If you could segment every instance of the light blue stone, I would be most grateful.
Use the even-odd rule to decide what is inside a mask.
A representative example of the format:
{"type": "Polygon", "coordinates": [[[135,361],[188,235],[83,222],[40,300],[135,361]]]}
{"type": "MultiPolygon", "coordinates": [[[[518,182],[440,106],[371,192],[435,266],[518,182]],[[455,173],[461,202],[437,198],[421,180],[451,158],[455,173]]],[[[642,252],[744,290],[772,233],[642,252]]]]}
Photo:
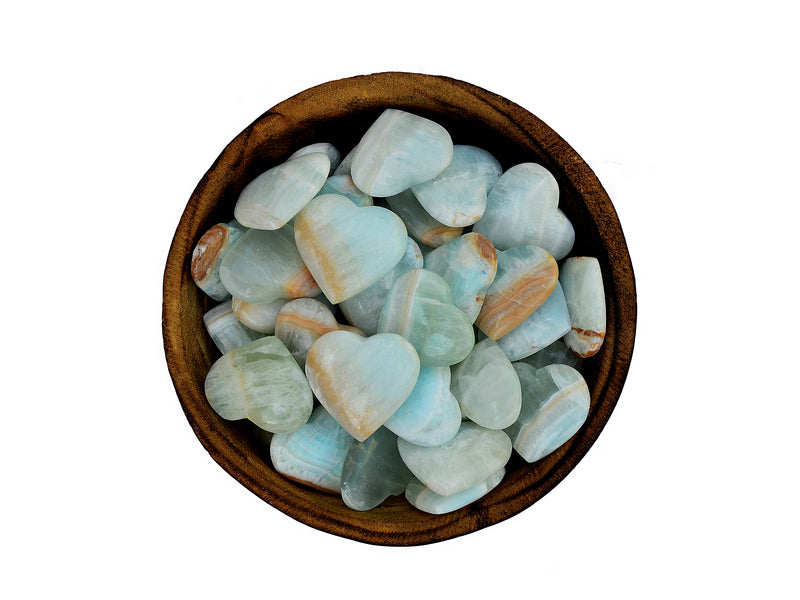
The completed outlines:
{"type": "Polygon", "coordinates": [[[523,403],[518,420],[505,431],[513,442],[514,449],[528,462],[535,462],[547,456],[568,441],[580,428],[587,418],[590,405],[590,397],[588,386],[579,372],[566,365],[556,364],[536,369],[525,363],[514,363],[523,389],[523,403]]]}
{"type": "Polygon", "coordinates": [[[571,329],[565,337],[565,342],[572,352],[583,358],[591,357],[600,350],[606,333],[606,309],[603,280],[599,261],[592,257],[572,257],[564,261],[560,274],[560,280],[563,287],[571,321],[571,329]]]}
{"type": "Polygon", "coordinates": [[[446,169],[434,178],[411,188],[419,203],[430,215],[443,224],[455,227],[463,227],[473,224],[482,217],[486,208],[487,195],[502,173],[501,165],[490,153],[478,147],[465,145],[455,145],[452,160],[446,169]]]}
{"type": "Polygon", "coordinates": [[[410,270],[423,268],[423,257],[418,245],[412,238],[408,237],[406,249],[403,257],[390,272],[370,287],[356,295],[343,301],[339,305],[348,321],[354,326],[359,328],[368,336],[377,333],[380,316],[386,298],[394,283],[401,275],[410,270]]]}
{"type": "Polygon", "coordinates": [[[453,145],[449,134],[443,127],[432,121],[407,112],[395,109],[387,109],[380,115],[363,136],[356,149],[351,168],[352,177],[358,188],[374,197],[388,197],[435,177],[449,165],[453,156],[453,145]]]}
{"type": "Polygon", "coordinates": [[[219,269],[225,253],[239,238],[247,229],[234,220],[227,223],[220,223],[214,226],[201,237],[193,251],[191,265],[191,273],[195,282],[201,290],[214,300],[223,301],[230,299],[231,295],[222,282],[219,276],[219,269]]]}
{"type": "Polygon", "coordinates": [[[545,348],[523,359],[521,361],[537,369],[553,364],[565,364],[579,370],[582,365],[583,360],[570,351],[568,347],[561,340],[557,340],[545,348]]]}
{"type": "Polygon", "coordinates": [[[460,236],[454,240],[431,251],[424,258],[425,268],[439,274],[447,283],[452,291],[454,304],[467,314],[471,322],[475,321],[482,308],[487,291],[495,279],[497,268],[497,255],[493,246],[487,238],[473,232],[460,236]]]}
{"type": "Polygon", "coordinates": [[[324,303],[312,298],[299,298],[286,303],[280,310],[277,316],[275,324],[275,336],[283,342],[301,368],[305,367],[306,357],[309,349],[318,338],[327,333],[338,330],[338,324],[331,310],[324,303]]]}
{"type": "Polygon", "coordinates": [[[459,430],[462,419],[461,411],[456,399],[450,391],[451,373],[449,367],[421,367],[415,387],[402,405],[385,424],[385,427],[407,441],[420,446],[438,446],[450,441],[459,430]]]}
{"type": "Polygon", "coordinates": [[[569,312],[561,285],[557,283],[553,291],[544,303],[526,319],[507,334],[496,340],[499,346],[512,362],[517,361],[540,351],[565,335],[571,328],[569,312]]]}
{"type": "Polygon", "coordinates": [[[422,269],[415,269],[401,275],[394,284],[386,299],[377,330],[381,333],[396,333],[407,339],[417,351],[421,366],[447,366],[460,362],[470,353],[474,344],[474,332],[468,316],[453,304],[452,294],[446,282],[438,274],[422,269]]]}
{"type": "Polygon", "coordinates": [[[391,197],[385,198],[389,208],[399,216],[405,224],[409,233],[422,244],[433,247],[438,247],[455,239],[462,234],[463,228],[444,225],[429,215],[420,205],[411,191],[407,190],[391,197]]]}
{"type": "Polygon", "coordinates": [[[346,175],[351,175],[351,169],[352,163],[355,153],[357,149],[357,144],[342,160],[333,172],[333,176],[346,175]]]}
{"type": "Polygon", "coordinates": [[[329,159],[330,165],[329,175],[332,174],[339,165],[342,159],[341,154],[336,147],[329,143],[321,142],[323,143],[315,143],[301,148],[289,156],[288,160],[292,160],[313,153],[321,153],[326,155],[329,159]]]}
{"type": "Polygon", "coordinates": [[[505,474],[505,468],[502,468],[474,486],[455,494],[447,496],[440,495],[426,487],[422,482],[415,478],[410,481],[405,491],[405,496],[409,503],[417,509],[430,514],[445,514],[460,509],[485,496],[501,482],[505,474]]]}
{"type": "Polygon", "coordinates": [[[313,412],[307,423],[298,430],[288,434],[275,434],[270,443],[270,455],[274,468],[285,476],[319,489],[340,493],[343,464],[352,443],[354,439],[320,405],[313,412]]]}
{"type": "Polygon", "coordinates": [[[202,320],[212,340],[220,351],[223,354],[263,337],[263,334],[249,328],[239,321],[233,311],[232,301],[228,300],[205,313],[202,320]]]}
{"type": "Polygon", "coordinates": [[[401,459],[397,446],[397,435],[382,427],[363,442],[354,441],[350,448],[344,461],[341,480],[341,496],[346,505],[355,510],[364,511],[376,507],[389,497],[402,494],[413,476],[401,459]]]}
{"type": "Polygon", "coordinates": [[[275,330],[275,324],[279,311],[289,300],[285,298],[280,298],[268,304],[255,304],[247,302],[237,298],[232,298],[232,309],[237,319],[247,327],[255,331],[265,334],[273,334],[275,330]]]}
{"type": "Polygon", "coordinates": [[[317,195],[332,194],[337,194],[345,197],[352,201],[355,205],[360,207],[373,205],[373,198],[360,190],[354,184],[350,175],[336,175],[328,178],[325,183],[319,191],[317,195]]]}

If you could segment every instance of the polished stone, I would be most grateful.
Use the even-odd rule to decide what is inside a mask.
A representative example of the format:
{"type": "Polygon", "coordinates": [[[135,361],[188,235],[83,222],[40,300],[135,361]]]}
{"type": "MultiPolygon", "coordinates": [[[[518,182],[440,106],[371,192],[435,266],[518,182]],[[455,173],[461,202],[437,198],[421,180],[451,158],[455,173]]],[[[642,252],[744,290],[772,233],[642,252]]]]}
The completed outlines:
{"type": "Polygon", "coordinates": [[[338,324],[334,315],[326,305],[312,298],[300,298],[288,302],[280,310],[277,316],[275,326],[275,336],[281,340],[295,359],[300,367],[304,368],[308,351],[313,343],[321,336],[332,331],[338,331],[338,324]]]}
{"type": "Polygon", "coordinates": [[[232,309],[232,301],[228,300],[206,312],[203,317],[204,324],[212,340],[222,354],[261,338],[263,334],[252,330],[238,320],[232,309]]]}
{"type": "Polygon", "coordinates": [[[329,177],[339,165],[342,159],[341,154],[337,148],[329,143],[324,142],[320,143],[314,143],[299,149],[287,158],[288,161],[313,153],[320,153],[324,154],[328,157],[330,164],[329,177]]]}
{"type": "Polygon", "coordinates": [[[357,147],[356,146],[350,150],[333,172],[333,176],[346,175],[351,175],[351,169],[352,163],[357,147]]]}
{"type": "Polygon", "coordinates": [[[565,337],[565,343],[579,357],[586,358],[594,355],[600,350],[606,333],[606,307],[602,275],[598,259],[591,257],[572,257],[563,262],[560,278],[564,291],[571,321],[571,330],[565,337]]]}
{"type": "Polygon", "coordinates": [[[410,190],[385,199],[390,209],[402,219],[411,235],[423,244],[433,247],[438,247],[455,239],[462,234],[464,228],[444,225],[429,215],[419,204],[410,190]]]}
{"type": "Polygon", "coordinates": [[[520,360],[536,369],[553,364],[564,364],[574,368],[580,371],[584,359],[576,356],[561,340],[557,340],[543,349],[527,357],[520,360]]]}
{"type": "Polygon", "coordinates": [[[373,198],[360,190],[354,184],[350,175],[336,175],[328,178],[325,183],[319,191],[317,195],[332,194],[342,195],[352,201],[355,205],[361,207],[374,205],[373,198]]]}
{"type": "Polygon", "coordinates": [[[486,495],[500,483],[505,475],[505,468],[501,468],[479,483],[458,493],[446,496],[438,494],[425,486],[422,482],[415,478],[410,481],[405,491],[405,496],[409,503],[417,509],[430,514],[445,514],[459,509],[472,503],[486,495]]]}
{"type": "Polygon", "coordinates": [[[230,294],[220,279],[219,274],[219,268],[225,253],[238,239],[246,229],[234,220],[230,222],[217,224],[207,231],[199,240],[193,251],[190,270],[193,278],[198,287],[214,300],[223,301],[230,298],[230,294]]]}
{"type": "Polygon", "coordinates": [[[271,303],[263,304],[255,304],[244,301],[238,298],[232,298],[232,310],[238,320],[247,327],[255,331],[265,334],[273,334],[275,330],[275,323],[279,311],[289,300],[285,298],[279,298],[271,303]]]}

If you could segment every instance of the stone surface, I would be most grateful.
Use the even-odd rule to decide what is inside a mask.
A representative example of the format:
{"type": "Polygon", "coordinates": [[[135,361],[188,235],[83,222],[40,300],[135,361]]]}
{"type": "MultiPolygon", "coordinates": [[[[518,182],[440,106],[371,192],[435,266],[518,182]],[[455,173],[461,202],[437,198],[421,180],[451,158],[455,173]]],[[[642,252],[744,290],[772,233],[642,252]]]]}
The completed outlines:
{"type": "Polygon", "coordinates": [[[274,231],[252,229],[244,233],[241,237],[226,253],[220,267],[220,275],[222,282],[234,297],[255,304],[268,304],[280,298],[293,298],[314,296],[320,293],[319,287],[304,263],[295,244],[294,233],[290,225],[274,231]]]}
{"type": "Polygon", "coordinates": [[[402,219],[411,235],[423,244],[433,247],[437,247],[455,239],[462,234],[463,228],[444,225],[429,215],[419,204],[411,191],[406,191],[385,199],[391,209],[402,219]]]}
{"type": "Polygon", "coordinates": [[[280,298],[268,304],[253,304],[234,297],[232,300],[232,310],[238,320],[247,327],[255,331],[266,334],[273,334],[278,313],[283,306],[289,301],[285,298],[280,298]]]}
{"type": "Polygon", "coordinates": [[[333,194],[315,197],[296,218],[294,231],[297,247],[303,260],[330,302],[337,304],[365,290],[392,270],[404,255],[407,245],[407,231],[400,218],[387,209],[375,206],[357,207],[345,197],[333,194]]]}
{"type": "Polygon", "coordinates": [[[341,496],[346,505],[355,510],[369,510],[379,505],[390,496],[402,494],[413,476],[401,458],[397,446],[397,436],[382,426],[363,442],[354,441],[347,454],[342,471],[341,496]]]}
{"type": "Polygon", "coordinates": [[[270,455],[274,468],[286,477],[318,489],[339,493],[341,489],[341,480],[344,461],[354,439],[328,414],[323,407],[319,406],[314,411],[307,423],[301,428],[291,433],[274,435],[270,443],[270,455]]]}
{"type": "Polygon", "coordinates": [[[527,462],[534,462],[543,458],[561,446],[575,434],[587,418],[590,405],[590,396],[588,388],[583,378],[578,371],[566,365],[556,364],[536,369],[525,363],[515,363],[514,367],[518,373],[523,393],[523,403],[518,420],[506,430],[513,443],[514,448],[527,462]]]}
{"type": "Polygon", "coordinates": [[[570,330],[570,319],[567,305],[561,285],[557,283],[553,291],[544,303],[526,319],[508,333],[497,340],[499,346],[511,361],[517,361],[529,356],[543,349],[562,337],[570,330]]]}
{"type": "Polygon", "coordinates": [[[342,160],[333,172],[333,176],[344,175],[351,175],[351,170],[352,162],[357,148],[357,144],[342,160]]]}
{"type": "Polygon", "coordinates": [[[223,354],[263,337],[263,334],[250,329],[238,320],[232,309],[232,301],[228,300],[206,312],[203,317],[204,324],[212,340],[220,351],[223,354]]]}
{"type": "Polygon", "coordinates": [[[373,198],[360,190],[354,184],[350,175],[336,175],[328,178],[325,183],[319,191],[317,195],[332,194],[342,195],[352,201],[355,205],[361,207],[374,205],[373,198]]]}
{"type": "Polygon", "coordinates": [[[221,301],[229,299],[230,294],[220,279],[219,274],[219,268],[224,254],[238,239],[246,229],[235,221],[221,223],[214,226],[201,237],[193,251],[191,262],[191,275],[198,287],[214,300],[221,301]]]}
{"type": "Polygon", "coordinates": [[[521,394],[520,383],[512,364],[494,340],[486,339],[477,343],[466,360],[454,367],[452,373],[451,390],[460,405],[462,414],[479,425],[491,429],[503,429],[514,423],[519,414],[521,403],[521,394]]]}
{"type": "Polygon", "coordinates": [[[498,485],[502,480],[505,474],[505,468],[501,468],[480,483],[458,493],[447,496],[440,495],[426,487],[422,482],[415,478],[410,481],[405,491],[405,496],[409,503],[417,509],[430,514],[445,514],[459,509],[483,497],[498,485]]]}
{"type": "Polygon", "coordinates": [[[288,302],[280,310],[277,316],[275,326],[275,336],[283,342],[301,368],[305,367],[307,353],[311,346],[318,338],[327,333],[338,330],[338,324],[335,317],[329,308],[317,300],[310,298],[300,298],[288,302]]]}
{"type": "Polygon", "coordinates": [[[288,157],[287,161],[288,161],[314,153],[320,153],[324,154],[328,157],[330,164],[329,177],[339,165],[342,158],[341,154],[337,148],[331,144],[326,142],[322,142],[320,143],[314,143],[301,148],[288,157]]]}
{"type": "Polygon", "coordinates": [[[584,360],[572,353],[566,345],[561,340],[557,340],[545,348],[527,357],[520,360],[536,369],[553,364],[565,364],[579,370],[584,360]]]}
{"type": "Polygon", "coordinates": [[[355,151],[351,167],[351,175],[358,188],[372,196],[385,197],[393,195],[435,177],[449,165],[453,156],[453,145],[449,134],[443,127],[432,121],[407,112],[395,109],[386,109],[363,135],[355,151]]]}
{"type": "Polygon", "coordinates": [[[600,266],[598,260],[592,257],[573,257],[564,261],[560,278],[569,311],[571,323],[571,331],[565,335],[565,343],[578,357],[585,358],[595,355],[601,348],[606,333],[606,310],[604,288],[600,266]]]}
{"type": "Polygon", "coordinates": [[[471,323],[466,314],[455,306],[447,283],[438,274],[422,269],[415,269],[402,274],[394,284],[385,301],[378,327],[379,333],[393,333],[401,335],[410,342],[417,352],[421,366],[448,366],[459,362],[467,356],[473,347],[475,339],[471,323]]]}
{"type": "Polygon", "coordinates": [[[402,404],[414,388],[419,372],[419,360],[412,346],[403,337],[393,334],[378,334],[369,338],[363,338],[355,333],[340,330],[323,335],[312,346],[307,355],[305,371],[314,394],[335,419],[357,440],[363,441],[378,429],[402,404]]]}
{"type": "Polygon", "coordinates": [[[501,430],[490,430],[471,422],[464,422],[456,435],[451,441],[436,447],[426,447],[418,446],[399,438],[398,447],[401,457],[412,472],[426,487],[439,494],[447,496],[459,493],[478,484],[505,466],[511,454],[512,448],[511,439],[501,430]]]}
{"type": "Polygon", "coordinates": [[[237,221],[247,227],[256,229],[273,230],[279,229],[285,225],[306,205],[315,197],[325,182],[330,169],[330,161],[325,153],[315,152],[298,157],[276,166],[258,176],[246,186],[239,196],[234,211],[234,215],[237,221]]]}
{"type": "Polygon", "coordinates": [[[490,338],[497,339],[505,335],[525,320],[549,297],[558,281],[558,265],[552,256],[543,249],[532,246],[519,246],[497,254],[498,265],[496,277],[486,294],[483,306],[475,324],[490,338]]]}
{"type": "Polygon", "coordinates": [[[451,372],[449,367],[421,367],[414,389],[397,411],[386,421],[385,427],[404,439],[419,446],[438,446],[450,441],[460,429],[462,414],[458,403],[450,390],[451,372]]]}
{"type": "Polygon", "coordinates": [[[489,192],[485,214],[473,229],[490,239],[498,250],[505,250],[516,246],[529,245],[542,247],[559,260],[568,254],[574,242],[574,230],[569,220],[558,207],[559,191],[557,182],[547,169],[535,163],[523,163],[508,169],[489,192]]]}
{"type": "Polygon", "coordinates": [[[431,180],[415,185],[411,189],[419,203],[431,216],[441,223],[449,226],[460,227],[471,225],[481,218],[486,208],[487,195],[502,173],[501,165],[490,153],[478,147],[465,145],[455,145],[452,160],[445,170],[431,180]]]}
{"type": "Polygon", "coordinates": [[[424,267],[439,274],[448,284],[453,295],[453,302],[460,309],[466,313],[471,322],[475,321],[484,303],[485,295],[495,278],[497,269],[497,254],[491,242],[485,237],[475,233],[468,233],[429,252],[424,259],[424,267]]]}
{"type": "Polygon", "coordinates": [[[284,345],[275,337],[265,337],[238,348],[222,356],[212,366],[205,380],[205,394],[212,408],[224,419],[235,420],[246,418],[265,430],[275,433],[285,433],[297,430],[305,424],[311,414],[313,402],[311,390],[301,370],[284,345]]]}

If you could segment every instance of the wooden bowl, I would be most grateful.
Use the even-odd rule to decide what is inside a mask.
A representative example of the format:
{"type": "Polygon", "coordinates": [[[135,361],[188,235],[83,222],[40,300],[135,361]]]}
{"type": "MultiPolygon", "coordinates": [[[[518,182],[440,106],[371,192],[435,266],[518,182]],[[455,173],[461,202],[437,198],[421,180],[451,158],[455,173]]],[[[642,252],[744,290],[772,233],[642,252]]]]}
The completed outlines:
{"type": "Polygon", "coordinates": [[[553,488],[575,467],[600,434],[620,395],[632,356],[636,319],[636,299],[634,275],[623,232],[610,199],[591,169],[562,138],[530,112],[502,97],[468,83],[444,77],[409,73],[381,73],[329,82],[307,90],[275,106],[252,123],[227,146],[196,187],[181,218],[171,246],[164,275],[162,324],[167,364],[186,417],[203,446],[223,469],[260,498],[293,518],[322,531],[368,543],[399,546],[424,544],[456,537],[494,524],[525,510],[553,488]],[[360,512],[349,509],[338,496],[318,491],[284,478],[273,469],[267,448],[249,423],[224,421],[210,407],[204,395],[204,377],[219,354],[201,323],[203,313],[215,304],[198,289],[190,275],[190,254],[201,235],[216,223],[231,220],[237,196],[252,178],[284,160],[297,149],[312,142],[332,142],[344,155],[354,146],[380,112],[389,107],[399,108],[434,120],[449,130],[455,144],[472,144],[489,150],[506,169],[521,162],[534,161],[547,167],[560,183],[560,206],[575,225],[576,243],[571,255],[589,255],[599,258],[605,284],[608,329],[602,351],[584,362],[583,373],[591,392],[591,409],[586,423],[568,443],[541,461],[528,465],[514,452],[502,484],[480,500],[460,510],[444,515],[430,515],[412,508],[402,496],[391,498],[373,511],[360,512]]]}

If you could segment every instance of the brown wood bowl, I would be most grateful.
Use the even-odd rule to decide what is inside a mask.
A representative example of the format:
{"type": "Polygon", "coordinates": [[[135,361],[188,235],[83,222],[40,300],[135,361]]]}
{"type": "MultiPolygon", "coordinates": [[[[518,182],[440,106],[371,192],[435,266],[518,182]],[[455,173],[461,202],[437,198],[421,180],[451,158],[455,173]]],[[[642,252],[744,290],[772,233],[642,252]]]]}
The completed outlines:
{"type": "Polygon", "coordinates": [[[502,97],[467,83],[445,77],[408,73],[380,73],[324,83],[288,98],[258,118],[227,146],[196,187],[179,222],[167,259],[163,287],[163,336],[168,367],[186,417],[203,446],[223,469],[260,498],[293,518],[325,532],[373,544],[402,546],[424,544],[452,538],[495,524],[526,509],[552,489],[575,467],[597,438],[618,401],[628,370],[633,350],[637,310],[634,275],[624,236],[612,203],[592,170],[562,138],[530,112],[502,97]],[[506,169],[521,162],[537,162],[548,168],[560,183],[560,206],[575,225],[576,243],[571,255],[589,255],[599,258],[605,283],[608,331],[601,352],[584,362],[582,371],[591,391],[591,406],[587,422],[563,447],[537,463],[527,464],[514,452],[502,483],[482,499],[460,510],[444,515],[430,515],[412,508],[402,496],[391,498],[375,509],[361,513],[348,508],[339,497],[304,486],[281,476],[271,465],[268,447],[249,423],[224,421],[212,410],[204,395],[204,378],[219,354],[204,329],[201,315],[215,304],[196,287],[190,275],[190,255],[200,236],[214,224],[232,219],[235,202],[243,187],[258,174],[286,159],[292,152],[309,143],[325,141],[334,144],[344,155],[354,146],[380,112],[389,107],[399,108],[434,120],[449,130],[455,144],[472,144],[489,150],[506,169]]]}

